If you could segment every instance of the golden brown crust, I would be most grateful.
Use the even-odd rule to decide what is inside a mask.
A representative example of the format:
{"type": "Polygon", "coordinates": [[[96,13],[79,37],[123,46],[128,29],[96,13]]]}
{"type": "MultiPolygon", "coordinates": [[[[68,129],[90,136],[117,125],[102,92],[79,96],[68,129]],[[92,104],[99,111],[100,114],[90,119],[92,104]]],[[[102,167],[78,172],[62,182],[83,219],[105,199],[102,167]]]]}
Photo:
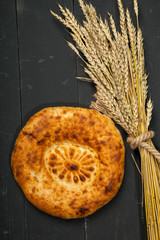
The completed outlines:
{"type": "Polygon", "coordinates": [[[111,200],[115,196],[119,189],[123,178],[124,170],[124,146],[122,138],[119,132],[111,119],[94,110],[80,108],[64,107],[50,107],[42,110],[31,117],[18,136],[12,156],[11,163],[14,176],[16,180],[22,189],[27,199],[39,209],[51,215],[63,218],[80,218],[91,214],[111,200]]]}

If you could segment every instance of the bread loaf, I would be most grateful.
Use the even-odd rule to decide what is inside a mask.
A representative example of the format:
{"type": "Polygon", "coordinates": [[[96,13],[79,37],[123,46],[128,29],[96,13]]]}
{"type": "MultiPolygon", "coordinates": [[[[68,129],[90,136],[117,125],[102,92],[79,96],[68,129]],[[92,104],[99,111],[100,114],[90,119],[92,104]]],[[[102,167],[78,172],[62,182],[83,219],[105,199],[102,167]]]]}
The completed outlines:
{"type": "Polygon", "coordinates": [[[111,119],[103,115],[96,111],[82,108],[64,107],[50,107],[42,110],[31,117],[25,126],[21,131],[16,141],[15,147],[12,155],[11,164],[14,176],[25,195],[27,199],[39,209],[51,215],[67,219],[84,217],[93,213],[111,200],[115,196],[119,189],[122,182],[124,171],[124,153],[125,153],[123,141],[120,133],[111,119]]]}

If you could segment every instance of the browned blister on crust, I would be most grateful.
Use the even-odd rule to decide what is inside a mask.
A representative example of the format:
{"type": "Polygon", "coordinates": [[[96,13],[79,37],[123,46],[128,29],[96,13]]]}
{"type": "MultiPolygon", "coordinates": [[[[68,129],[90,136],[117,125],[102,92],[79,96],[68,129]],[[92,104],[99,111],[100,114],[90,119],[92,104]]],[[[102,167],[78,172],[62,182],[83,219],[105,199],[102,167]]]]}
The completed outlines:
{"type": "Polygon", "coordinates": [[[121,185],[124,173],[124,155],[125,153],[123,141],[120,133],[111,119],[103,115],[96,111],[82,108],[62,107],[50,107],[42,110],[31,117],[18,136],[12,156],[11,163],[12,169],[16,180],[22,189],[27,199],[39,209],[51,215],[67,219],[72,218],[79,218],[84,217],[93,213],[98,209],[110,201],[117,193],[121,185]]]}

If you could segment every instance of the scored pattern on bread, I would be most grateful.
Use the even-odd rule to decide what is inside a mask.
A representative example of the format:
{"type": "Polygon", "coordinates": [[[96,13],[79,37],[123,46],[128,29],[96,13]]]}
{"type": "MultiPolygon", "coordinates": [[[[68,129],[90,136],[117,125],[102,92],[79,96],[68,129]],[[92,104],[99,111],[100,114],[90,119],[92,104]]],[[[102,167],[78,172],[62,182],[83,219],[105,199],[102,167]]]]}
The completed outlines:
{"type": "Polygon", "coordinates": [[[94,175],[95,172],[99,162],[97,153],[88,147],[82,145],[76,144],[69,142],[63,142],[61,143],[57,143],[48,149],[47,150],[44,156],[45,164],[46,162],[46,167],[50,173],[53,173],[54,177],[58,182],[62,181],[68,183],[78,184],[82,183],[89,182],[94,175]]]}

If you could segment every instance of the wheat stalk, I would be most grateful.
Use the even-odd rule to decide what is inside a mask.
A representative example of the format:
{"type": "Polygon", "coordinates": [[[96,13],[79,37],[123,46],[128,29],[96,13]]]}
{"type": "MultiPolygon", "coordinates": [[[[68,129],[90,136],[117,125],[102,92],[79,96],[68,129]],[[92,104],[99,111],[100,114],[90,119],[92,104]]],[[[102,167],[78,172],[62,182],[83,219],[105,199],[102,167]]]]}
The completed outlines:
{"type": "MultiPolygon", "coordinates": [[[[66,8],[64,8],[59,5],[63,18],[51,11],[52,14],[68,28],[71,30],[71,35],[74,40],[76,45],[69,43],[68,44],[85,63],[84,71],[89,75],[89,81],[94,81],[97,91],[95,95],[96,101],[91,103],[90,107],[95,109],[110,117],[124,128],[130,137],[130,139],[138,139],[143,138],[145,134],[149,135],[148,129],[152,116],[153,105],[150,98],[146,105],[147,93],[147,75],[145,71],[145,63],[142,32],[139,27],[138,16],[138,7],[137,0],[134,0],[134,9],[137,21],[137,27],[134,26],[128,9],[124,10],[121,0],[117,0],[120,14],[120,24],[121,34],[117,31],[115,22],[111,14],[109,14],[110,28],[107,20],[102,20],[101,16],[97,16],[95,8],[90,4],[85,3],[83,0],[78,1],[85,17],[83,25],[79,24],[73,14],[66,8]]],[[[159,156],[155,149],[151,139],[141,142],[137,144],[141,157],[141,170],[138,171],[141,173],[144,193],[144,197],[146,217],[146,222],[148,239],[160,239],[160,165],[159,156]],[[155,156],[153,155],[155,150],[155,156]]]]}

